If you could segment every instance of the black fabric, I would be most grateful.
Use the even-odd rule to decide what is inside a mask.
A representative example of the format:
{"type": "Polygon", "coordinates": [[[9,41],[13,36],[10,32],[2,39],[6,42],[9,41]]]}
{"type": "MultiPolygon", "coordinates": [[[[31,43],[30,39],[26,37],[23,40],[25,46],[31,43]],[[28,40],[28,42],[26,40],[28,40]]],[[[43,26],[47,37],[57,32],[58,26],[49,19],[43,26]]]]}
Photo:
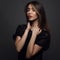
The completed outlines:
{"type": "Polygon", "coordinates": [[[41,33],[38,35],[35,43],[38,45],[43,47],[43,50],[47,50],[49,48],[50,40],[50,33],[45,29],[43,29],[41,33]]]}
{"type": "MultiPolygon", "coordinates": [[[[26,59],[25,56],[28,44],[32,34],[32,33],[31,29],[28,33],[28,35],[25,43],[22,49],[18,54],[18,60],[42,60],[42,57],[43,51],[47,50],[49,48],[50,40],[50,33],[46,30],[48,29],[42,29],[42,31],[37,37],[35,41],[35,45],[36,44],[43,47],[43,49],[41,50],[36,54],[29,59],[26,59]]],[[[16,36],[21,36],[22,38],[22,34],[23,35],[25,30],[27,26],[28,25],[19,25],[16,30],[15,34],[13,35],[13,39],[15,42],[16,36]]]]}
{"type": "Polygon", "coordinates": [[[13,40],[17,39],[16,38],[16,36],[21,36],[21,38],[23,34],[26,27],[26,25],[19,25],[16,30],[15,34],[13,36],[13,40]]]}

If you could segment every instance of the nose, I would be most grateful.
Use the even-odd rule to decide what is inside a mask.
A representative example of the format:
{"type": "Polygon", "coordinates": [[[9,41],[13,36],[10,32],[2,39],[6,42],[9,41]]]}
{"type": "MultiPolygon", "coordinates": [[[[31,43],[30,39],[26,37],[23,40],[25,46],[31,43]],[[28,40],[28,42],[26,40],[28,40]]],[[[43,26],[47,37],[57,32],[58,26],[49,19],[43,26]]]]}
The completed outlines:
{"type": "Polygon", "coordinates": [[[28,13],[31,14],[32,12],[32,10],[29,10],[28,13]]]}

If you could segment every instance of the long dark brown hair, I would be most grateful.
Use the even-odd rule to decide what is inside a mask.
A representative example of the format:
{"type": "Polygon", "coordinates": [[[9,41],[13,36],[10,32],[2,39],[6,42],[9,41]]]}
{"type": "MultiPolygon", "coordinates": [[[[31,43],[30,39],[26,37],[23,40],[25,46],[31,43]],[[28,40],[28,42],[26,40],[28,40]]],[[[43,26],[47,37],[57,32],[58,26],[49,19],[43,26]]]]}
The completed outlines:
{"type": "Polygon", "coordinates": [[[40,22],[38,24],[41,29],[46,28],[48,30],[49,30],[48,27],[46,16],[44,8],[42,4],[43,3],[40,3],[36,1],[32,1],[28,3],[25,8],[25,12],[27,20],[28,23],[27,13],[28,5],[30,4],[34,6],[37,14],[39,18],[38,22],[40,22]]]}

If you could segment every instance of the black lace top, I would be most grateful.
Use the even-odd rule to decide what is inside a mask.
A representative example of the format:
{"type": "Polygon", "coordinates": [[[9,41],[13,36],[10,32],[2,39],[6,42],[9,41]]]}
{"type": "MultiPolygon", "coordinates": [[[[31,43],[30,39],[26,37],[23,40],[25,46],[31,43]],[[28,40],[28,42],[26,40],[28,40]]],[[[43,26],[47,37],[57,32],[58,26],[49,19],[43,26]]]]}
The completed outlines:
{"type": "MultiPolygon", "coordinates": [[[[32,31],[30,30],[27,37],[26,41],[23,48],[22,49],[18,54],[18,60],[42,60],[42,55],[43,51],[45,51],[49,48],[50,38],[50,33],[46,30],[48,29],[43,29],[42,31],[37,37],[35,41],[35,45],[36,44],[43,47],[40,51],[29,59],[26,59],[25,57],[27,49],[28,44],[32,34],[32,31]]],[[[25,30],[27,26],[28,25],[19,25],[16,30],[15,34],[13,36],[13,40],[15,41],[16,36],[21,36],[22,38],[22,34],[23,35],[25,30]]]]}

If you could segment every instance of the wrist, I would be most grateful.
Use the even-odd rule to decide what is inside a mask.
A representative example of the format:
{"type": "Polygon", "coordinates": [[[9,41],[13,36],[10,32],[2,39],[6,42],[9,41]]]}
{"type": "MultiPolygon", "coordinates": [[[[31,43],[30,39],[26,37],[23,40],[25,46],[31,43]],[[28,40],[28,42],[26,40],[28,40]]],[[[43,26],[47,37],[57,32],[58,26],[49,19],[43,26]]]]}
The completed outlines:
{"type": "Polygon", "coordinates": [[[29,32],[29,29],[27,27],[25,31],[29,32]]]}
{"type": "Polygon", "coordinates": [[[38,35],[34,33],[36,32],[32,32],[33,37],[34,36],[36,36],[38,35]]]}

